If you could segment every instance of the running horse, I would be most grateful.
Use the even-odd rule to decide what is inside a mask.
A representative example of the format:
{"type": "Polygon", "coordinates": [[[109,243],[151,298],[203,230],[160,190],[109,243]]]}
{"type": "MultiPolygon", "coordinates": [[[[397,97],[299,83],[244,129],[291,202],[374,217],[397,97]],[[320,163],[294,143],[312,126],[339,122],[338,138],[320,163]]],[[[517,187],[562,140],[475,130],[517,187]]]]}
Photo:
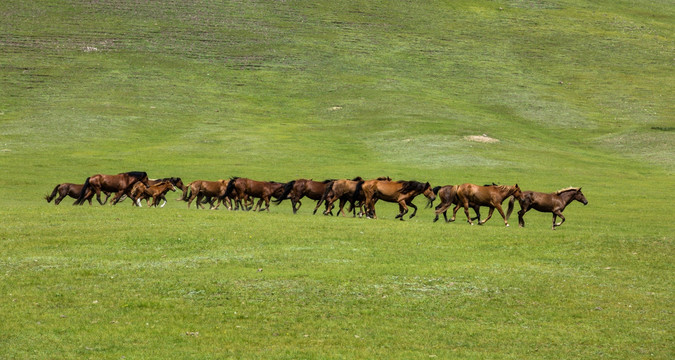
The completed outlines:
{"type": "Polygon", "coordinates": [[[246,200],[247,197],[255,198],[259,198],[259,201],[253,209],[253,211],[263,211],[262,204],[264,200],[265,204],[265,210],[269,211],[269,206],[271,197],[279,199],[283,193],[285,184],[271,181],[258,181],[246,178],[232,177],[228,183],[227,188],[223,197],[230,197],[235,200],[235,204],[243,208],[242,200],[246,200]]]}
{"type": "MultiPolygon", "coordinates": [[[[507,197],[512,196],[519,199],[522,193],[517,183],[513,186],[497,185],[480,186],[466,183],[458,186],[457,191],[458,202],[453,211],[453,216],[451,221],[455,220],[457,212],[460,206],[463,207],[469,224],[474,225],[469,213],[469,208],[471,204],[478,206],[486,206],[490,208],[487,218],[481,221],[478,217],[478,224],[481,225],[488,221],[491,217],[495,208],[497,209],[504,220],[505,225],[509,227],[508,220],[508,216],[504,214],[501,204],[507,197]]],[[[510,214],[513,209],[512,202],[507,214],[510,214]]]]}
{"type": "MultiPolygon", "coordinates": [[[[454,221],[454,218],[450,220],[447,217],[447,210],[453,205],[457,205],[459,202],[457,195],[457,191],[458,185],[448,185],[444,186],[438,186],[433,188],[433,191],[437,196],[440,200],[440,204],[435,208],[435,217],[433,222],[436,222],[439,218],[439,214],[442,213],[444,217],[445,222],[449,222],[454,221]]],[[[474,204],[469,204],[474,210],[477,216],[471,219],[474,220],[479,219],[480,217],[479,207],[474,204]]]]}
{"type": "Polygon", "coordinates": [[[150,207],[157,207],[160,200],[164,199],[164,203],[159,207],[163,207],[166,203],[165,194],[169,191],[176,191],[175,185],[169,180],[165,180],[146,187],[142,182],[137,182],[134,186],[131,192],[131,198],[134,205],[141,207],[141,200],[146,198],[146,204],[150,207]],[[153,199],[152,204],[150,204],[150,199],[153,199]]]}
{"type": "Polygon", "coordinates": [[[120,199],[124,195],[130,196],[131,190],[136,183],[140,182],[147,186],[148,182],[148,177],[146,172],[134,171],[113,175],[97,174],[87,178],[83,186],[79,196],[73,205],[82,205],[86,199],[87,191],[91,191],[95,193],[98,201],[101,205],[105,204],[100,200],[100,192],[106,192],[117,193],[111,202],[114,206],[120,199]]]}
{"type": "MultiPolygon", "coordinates": [[[[49,204],[56,196],[58,193],[59,197],[54,200],[54,205],[59,205],[62,200],[66,197],[69,196],[75,199],[78,199],[82,189],[83,184],[63,183],[56,185],[50,196],[46,194],[45,198],[49,204]]],[[[89,202],[90,206],[92,204],[93,192],[91,192],[84,198],[89,202]]],[[[110,192],[104,192],[106,199],[102,202],[105,204],[110,196],[110,192]]]]}
{"type": "Polygon", "coordinates": [[[326,189],[328,183],[334,180],[325,180],[322,182],[314,181],[310,179],[297,179],[285,184],[283,194],[275,202],[278,206],[284,199],[290,199],[292,205],[293,213],[296,214],[302,204],[300,200],[304,197],[306,197],[313,200],[320,201],[326,189]]]}
{"type": "Polygon", "coordinates": [[[361,185],[365,198],[366,216],[372,218],[377,218],[375,210],[375,203],[378,198],[387,202],[398,203],[400,212],[395,218],[402,220],[404,215],[409,211],[408,207],[415,209],[409,218],[413,218],[416,214],[418,208],[412,202],[415,197],[422,194],[429,199],[429,204],[432,204],[436,197],[431,186],[428,182],[424,183],[416,181],[396,181],[375,179],[366,181],[361,185]]]}
{"type": "MultiPolygon", "coordinates": [[[[162,183],[169,182],[175,187],[185,191],[186,187],[182,181],[181,177],[166,177],[168,178],[156,179],[149,179],[146,187],[142,182],[137,182],[134,186],[131,191],[132,199],[134,201],[135,205],[140,206],[139,199],[138,197],[143,193],[144,189],[157,185],[162,183]]],[[[164,207],[165,204],[166,206],[167,200],[165,196],[166,192],[161,194],[159,199],[164,201],[160,207],[164,207]]],[[[143,196],[147,201],[149,206],[149,197],[143,196]]],[[[118,202],[124,201],[121,198],[118,202]]],[[[176,200],[181,200],[180,198],[176,200]]]]}
{"type": "Polygon", "coordinates": [[[318,202],[313,212],[314,215],[324,201],[326,202],[326,208],[323,213],[325,215],[332,214],[333,203],[340,199],[338,215],[341,213],[345,216],[344,210],[344,206],[348,201],[352,205],[349,211],[353,211],[356,217],[355,208],[355,202],[363,200],[360,185],[364,180],[359,176],[350,180],[348,179],[341,179],[332,181],[327,184],[324,193],[318,202]]]}
{"type": "MultiPolygon", "coordinates": [[[[230,180],[222,180],[214,181],[197,180],[188,184],[185,188],[182,196],[179,200],[188,202],[187,206],[189,210],[192,201],[197,198],[196,206],[204,208],[202,200],[203,198],[212,199],[214,198],[220,201],[223,196],[222,202],[225,203],[224,195],[230,180]]],[[[210,202],[210,209],[217,209],[221,203],[219,203],[214,208],[214,204],[210,202]]],[[[226,202],[226,207],[231,208],[231,203],[229,206],[226,202]]]]}
{"type": "MultiPolygon", "coordinates": [[[[588,202],[581,190],[581,188],[572,187],[559,190],[553,193],[545,193],[530,191],[524,191],[518,199],[521,209],[518,213],[520,228],[525,226],[523,215],[532,208],[541,212],[549,212],[553,213],[552,229],[554,230],[564,222],[565,218],[561,213],[571,202],[575,200],[587,206],[588,202]],[[557,217],[561,217],[561,223],[556,223],[557,217]]],[[[516,200],[513,197],[510,201],[510,208],[512,208],[512,203],[516,200]]]]}

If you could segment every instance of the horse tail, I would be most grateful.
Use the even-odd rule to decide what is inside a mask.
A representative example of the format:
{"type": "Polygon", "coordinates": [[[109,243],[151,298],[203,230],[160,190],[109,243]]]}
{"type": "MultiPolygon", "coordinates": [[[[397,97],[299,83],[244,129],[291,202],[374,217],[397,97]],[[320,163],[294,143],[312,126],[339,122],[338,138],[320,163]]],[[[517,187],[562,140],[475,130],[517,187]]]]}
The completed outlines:
{"type": "Polygon", "coordinates": [[[240,177],[232,177],[228,183],[225,192],[221,198],[229,197],[230,194],[235,187],[235,184],[236,180],[240,177]]]}
{"type": "Polygon", "coordinates": [[[363,191],[363,187],[364,181],[360,181],[358,182],[357,182],[355,190],[352,196],[352,202],[355,202],[359,200],[359,196],[363,191]]]}
{"type": "Polygon", "coordinates": [[[284,191],[280,197],[276,200],[272,201],[277,205],[281,203],[283,200],[287,199],[288,194],[292,191],[293,188],[296,181],[297,180],[294,180],[289,182],[284,185],[284,191]]]}
{"type": "Polygon", "coordinates": [[[334,181],[330,181],[332,182],[327,183],[325,190],[317,204],[315,208],[314,213],[315,214],[317,210],[326,199],[328,195],[332,190],[333,184],[334,186],[334,181]]]}
{"type": "Polygon", "coordinates": [[[191,195],[192,189],[192,184],[187,184],[189,185],[185,187],[182,197],[177,200],[187,201],[185,202],[187,202],[191,195]]]}
{"type": "Polygon", "coordinates": [[[506,220],[508,223],[508,220],[514,208],[514,203],[516,199],[516,197],[515,196],[511,196],[511,198],[510,198],[507,212],[506,216],[506,220]]]}
{"type": "Polygon", "coordinates": [[[49,204],[56,195],[61,184],[56,185],[56,186],[51,194],[52,195],[46,195],[45,198],[49,204]]]}
{"type": "Polygon", "coordinates": [[[90,186],[90,177],[87,177],[84,183],[78,198],[75,202],[74,205],[82,205],[84,202],[87,191],[90,186]]]}

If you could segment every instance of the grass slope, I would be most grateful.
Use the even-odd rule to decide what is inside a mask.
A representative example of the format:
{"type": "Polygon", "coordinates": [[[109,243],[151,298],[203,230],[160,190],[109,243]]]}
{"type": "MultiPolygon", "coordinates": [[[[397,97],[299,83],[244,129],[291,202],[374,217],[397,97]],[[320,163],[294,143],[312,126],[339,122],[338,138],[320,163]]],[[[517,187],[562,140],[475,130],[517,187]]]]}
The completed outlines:
{"type": "Polygon", "coordinates": [[[675,13],[669,1],[463,1],[441,2],[331,1],[255,2],[197,0],[153,2],[125,1],[78,2],[5,1],[0,6],[0,132],[1,204],[0,308],[6,320],[0,326],[0,356],[10,358],[222,358],[429,358],[673,358],[672,197],[674,154],[673,42],[675,13]],[[568,221],[557,232],[550,231],[550,215],[528,212],[526,229],[504,228],[498,216],[480,228],[463,223],[436,224],[421,198],[417,218],[394,222],[395,206],[378,203],[379,220],[311,216],[309,200],[295,217],[285,203],[266,214],[197,211],[172,200],[164,209],[131,208],[127,202],[115,207],[48,205],[40,197],[61,182],[82,182],[88,175],[146,169],[151,177],[180,176],[186,181],[243,176],[261,180],[390,176],[445,184],[498,182],[548,192],[571,185],[582,186],[590,205],[573,204],[565,211],[568,221]],[[500,141],[495,143],[470,142],[465,137],[485,134],[500,141]]]}

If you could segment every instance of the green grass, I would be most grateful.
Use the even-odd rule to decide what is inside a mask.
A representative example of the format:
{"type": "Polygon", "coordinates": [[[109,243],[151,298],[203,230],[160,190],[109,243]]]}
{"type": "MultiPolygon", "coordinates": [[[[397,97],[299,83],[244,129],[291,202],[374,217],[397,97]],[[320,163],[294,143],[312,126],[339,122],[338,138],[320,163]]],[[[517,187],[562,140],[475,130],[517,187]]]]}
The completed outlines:
{"type": "Polygon", "coordinates": [[[203,0],[162,2],[112,1],[97,2],[7,1],[0,4],[0,189],[0,245],[0,358],[553,358],[673,358],[673,213],[671,209],[674,165],[673,10],[669,1],[493,1],[411,2],[362,1],[228,2],[203,0]],[[311,216],[311,200],[294,216],[286,202],[267,213],[190,210],[172,194],[165,209],[132,208],[128,201],[116,206],[54,206],[41,199],[59,182],[82,182],[89,175],[145,169],[152,177],[179,176],[186,181],[244,176],[264,181],[387,176],[431,182],[432,186],[468,182],[518,184],[524,189],[550,192],[568,186],[581,186],[590,204],[572,203],[565,212],[568,221],[556,231],[550,231],[551,214],[527,213],[527,228],[504,227],[498,214],[484,226],[468,226],[461,211],[455,224],[432,223],[433,214],[420,198],[418,217],[402,222],[395,220],[396,206],[378,203],[378,220],[311,216]],[[484,134],[499,140],[496,144],[471,142],[465,136],[484,134]]]}

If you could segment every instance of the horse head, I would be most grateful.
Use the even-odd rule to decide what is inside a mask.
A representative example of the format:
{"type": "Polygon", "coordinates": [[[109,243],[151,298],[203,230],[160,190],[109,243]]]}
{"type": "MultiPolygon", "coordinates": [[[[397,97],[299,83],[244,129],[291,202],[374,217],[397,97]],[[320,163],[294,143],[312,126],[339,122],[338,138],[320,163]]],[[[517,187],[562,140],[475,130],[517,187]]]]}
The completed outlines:
{"type": "Polygon", "coordinates": [[[517,185],[516,183],[512,189],[512,193],[511,195],[515,197],[513,198],[521,198],[522,196],[522,192],[518,184],[517,185]]]}
{"type": "Polygon", "coordinates": [[[432,188],[429,182],[425,183],[423,192],[424,196],[428,198],[429,200],[427,207],[431,207],[433,206],[433,202],[436,198],[436,195],[440,187],[434,188],[432,188]]]}
{"type": "Polygon", "coordinates": [[[184,191],[185,190],[185,186],[181,178],[179,177],[172,177],[171,179],[171,183],[176,187],[184,191]]]}
{"type": "Polygon", "coordinates": [[[581,186],[576,192],[574,196],[574,199],[580,202],[585,205],[589,204],[588,203],[588,202],[584,195],[581,191],[581,186]]]}

